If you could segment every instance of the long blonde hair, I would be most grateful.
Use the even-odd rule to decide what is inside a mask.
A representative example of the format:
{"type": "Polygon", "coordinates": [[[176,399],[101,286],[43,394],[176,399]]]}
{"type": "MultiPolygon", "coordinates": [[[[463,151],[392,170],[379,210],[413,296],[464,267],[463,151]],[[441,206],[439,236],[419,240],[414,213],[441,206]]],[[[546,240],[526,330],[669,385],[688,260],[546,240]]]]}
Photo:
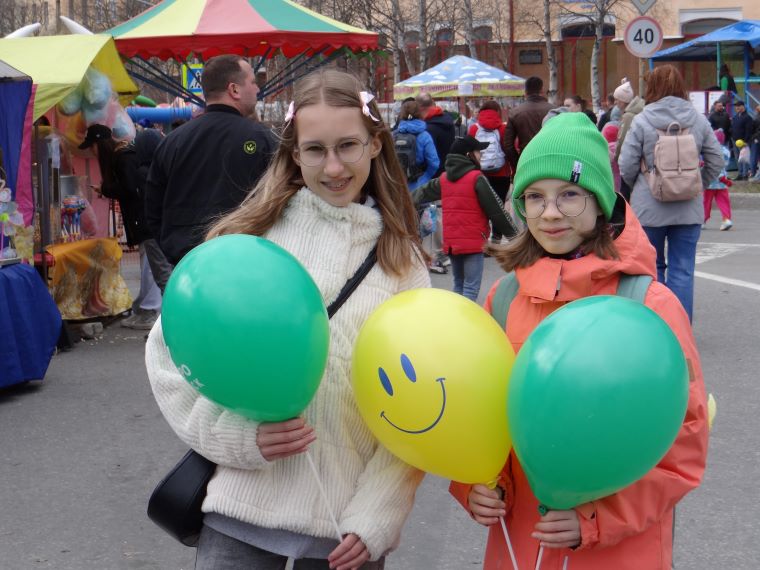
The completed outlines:
{"type": "MultiPolygon", "coordinates": [[[[296,122],[298,109],[323,102],[332,107],[353,107],[362,110],[362,103],[359,93],[364,88],[353,75],[334,69],[324,69],[306,76],[297,83],[294,92],[294,108],[297,115],[282,130],[278,149],[266,172],[238,208],[216,222],[208,232],[206,240],[223,234],[241,233],[261,236],[279,219],[288,202],[304,184],[299,167],[292,156],[297,143],[296,122]]],[[[362,119],[371,137],[378,136],[382,146],[380,153],[372,159],[370,174],[361,193],[374,197],[383,219],[383,229],[378,242],[378,262],[385,272],[398,276],[408,271],[413,263],[413,251],[420,260],[427,259],[422,250],[418,230],[418,219],[403,173],[396,156],[390,130],[381,119],[378,123],[362,114],[362,119]]],[[[382,117],[376,104],[373,100],[369,105],[373,117],[382,117]]]]}

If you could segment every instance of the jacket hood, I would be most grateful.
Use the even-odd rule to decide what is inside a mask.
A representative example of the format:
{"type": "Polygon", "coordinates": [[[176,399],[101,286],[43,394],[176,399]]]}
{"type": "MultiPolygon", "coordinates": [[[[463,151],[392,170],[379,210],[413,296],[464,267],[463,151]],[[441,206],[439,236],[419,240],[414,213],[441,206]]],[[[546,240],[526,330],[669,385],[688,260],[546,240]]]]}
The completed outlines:
{"type": "Polygon", "coordinates": [[[635,96],[633,100],[626,106],[625,112],[628,113],[638,114],[642,112],[645,107],[645,103],[644,99],[639,96],[635,96]]]}
{"type": "Polygon", "coordinates": [[[473,161],[465,155],[459,154],[448,154],[445,163],[445,169],[448,180],[454,181],[458,180],[470,171],[478,169],[473,161]]]}
{"type": "Polygon", "coordinates": [[[683,127],[690,127],[697,122],[697,112],[690,101],[685,100],[678,97],[668,96],[648,105],[644,109],[643,114],[649,123],[657,129],[663,130],[667,128],[670,123],[676,121],[683,127]]]}
{"type": "Polygon", "coordinates": [[[409,133],[417,135],[426,130],[426,124],[424,120],[418,119],[414,119],[410,120],[404,120],[400,121],[398,128],[399,132],[405,133],[409,133]]]}
{"type": "Polygon", "coordinates": [[[633,275],[648,275],[656,280],[655,251],[632,209],[622,198],[618,197],[612,220],[620,219],[621,211],[625,207],[625,226],[614,242],[619,254],[619,259],[602,259],[591,253],[581,258],[569,260],[544,257],[530,267],[517,269],[516,273],[522,292],[533,298],[533,302],[568,302],[594,294],[597,289],[596,282],[605,281],[618,272],[633,275]]]}
{"type": "Polygon", "coordinates": [[[485,109],[478,112],[477,123],[484,128],[490,130],[497,130],[503,123],[503,122],[498,112],[492,109],[485,109]]]}
{"type": "Polygon", "coordinates": [[[441,114],[437,114],[432,116],[428,115],[426,119],[426,123],[431,124],[435,124],[447,127],[453,128],[454,123],[452,118],[447,112],[442,112],[441,114]]]}

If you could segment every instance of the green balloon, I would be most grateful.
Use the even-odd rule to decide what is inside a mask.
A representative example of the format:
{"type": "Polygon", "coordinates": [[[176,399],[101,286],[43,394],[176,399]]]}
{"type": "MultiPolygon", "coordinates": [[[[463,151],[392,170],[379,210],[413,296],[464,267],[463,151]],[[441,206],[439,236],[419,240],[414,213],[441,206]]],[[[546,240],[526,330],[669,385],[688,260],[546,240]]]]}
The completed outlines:
{"type": "Polygon", "coordinates": [[[237,413],[258,421],[280,421],[297,416],[307,407],[318,387],[326,365],[329,340],[329,322],[320,291],[306,270],[291,254],[266,239],[248,235],[225,235],[206,242],[191,250],[175,268],[167,285],[163,301],[162,322],[165,341],[175,364],[186,380],[207,398],[237,413]]]}
{"type": "Polygon", "coordinates": [[[653,311],[637,301],[615,296],[593,296],[569,303],[545,319],[530,335],[517,356],[510,381],[507,408],[514,449],[537,499],[548,509],[563,510],[612,494],[641,478],[659,462],[674,442],[685,416],[688,397],[688,374],[686,362],[678,340],[667,324],[653,311]]]}

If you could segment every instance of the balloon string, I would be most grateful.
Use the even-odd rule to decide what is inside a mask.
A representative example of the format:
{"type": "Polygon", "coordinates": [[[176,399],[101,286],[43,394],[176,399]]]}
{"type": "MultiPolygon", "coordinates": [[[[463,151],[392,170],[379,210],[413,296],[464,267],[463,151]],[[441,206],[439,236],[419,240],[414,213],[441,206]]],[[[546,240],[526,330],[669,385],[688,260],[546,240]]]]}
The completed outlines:
{"type": "Polygon", "coordinates": [[[512,564],[514,570],[518,570],[518,568],[512,544],[509,536],[504,517],[499,517],[500,522],[503,533],[505,538],[509,553],[512,564]]]}
{"type": "Polygon", "coordinates": [[[541,562],[544,548],[542,545],[539,550],[536,563],[535,570],[539,570],[541,565],[541,562]]]}
{"type": "Polygon", "coordinates": [[[563,570],[567,570],[568,567],[569,557],[567,554],[564,559],[563,566],[563,570]]]}
{"type": "Polygon", "coordinates": [[[343,541],[343,538],[335,516],[329,503],[321,480],[313,460],[309,451],[307,450],[305,454],[319,489],[320,494],[334,526],[339,544],[343,541]]]}

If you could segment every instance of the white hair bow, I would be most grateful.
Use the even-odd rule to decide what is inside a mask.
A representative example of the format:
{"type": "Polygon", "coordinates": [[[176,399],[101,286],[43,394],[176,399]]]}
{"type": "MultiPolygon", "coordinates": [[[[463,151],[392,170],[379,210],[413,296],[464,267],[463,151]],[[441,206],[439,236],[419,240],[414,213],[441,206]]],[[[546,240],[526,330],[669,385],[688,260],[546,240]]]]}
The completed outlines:
{"type": "Polygon", "coordinates": [[[359,94],[362,102],[362,113],[366,116],[373,120],[374,122],[379,123],[381,120],[373,116],[369,108],[369,103],[375,98],[373,94],[362,90],[359,94]]]}
{"type": "Polygon", "coordinates": [[[286,127],[291,121],[295,115],[295,110],[294,101],[291,101],[290,103],[284,119],[286,127]]]}
{"type": "MultiPolygon", "coordinates": [[[[359,94],[362,102],[362,113],[378,124],[381,120],[373,116],[369,108],[369,103],[375,98],[372,94],[362,90],[359,94]]],[[[288,109],[284,118],[285,126],[286,126],[295,118],[295,108],[294,101],[291,101],[289,105],[288,109]]]]}

